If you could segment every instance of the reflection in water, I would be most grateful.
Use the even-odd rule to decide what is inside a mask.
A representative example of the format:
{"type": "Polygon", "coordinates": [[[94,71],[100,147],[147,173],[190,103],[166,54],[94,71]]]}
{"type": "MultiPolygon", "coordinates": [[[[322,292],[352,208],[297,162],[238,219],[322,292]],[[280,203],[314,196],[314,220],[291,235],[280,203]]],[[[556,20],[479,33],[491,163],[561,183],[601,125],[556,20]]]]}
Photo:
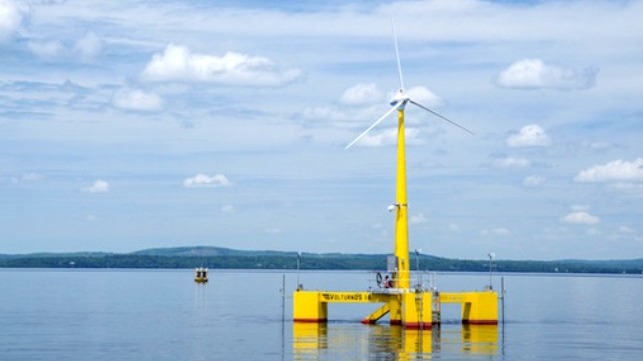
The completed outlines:
{"type": "Polygon", "coordinates": [[[409,360],[424,360],[431,359],[432,355],[496,355],[498,351],[498,325],[457,325],[436,326],[431,330],[410,330],[399,326],[379,325],[364,326],[360,324],[338,323],[322,324],[312,323],[293,323],[293,351],[295,360],[342,359],[375,359],[404,361],[409,360]]]}
{"type": "Polygon", "coordinates": [[[318,350],[327,348],[327,332],[328,328],[326,323],[294,323],[293,336],[293,349],[302,353],[306,353],[310,351],[316,352],[318,350]]]}
{"type": "Polygon", "coordinates": [[[208,296],[207,292],[208,288],[206,287],[204,283],[194,283],[194,310],[208,310],[208,296]]]}
{"type": "Polygon", "coordinates": [[[462,351],[475,354],[491,355],[496,354],[498,347],[498,329],[497,325],[462,325],[462,351]]]}

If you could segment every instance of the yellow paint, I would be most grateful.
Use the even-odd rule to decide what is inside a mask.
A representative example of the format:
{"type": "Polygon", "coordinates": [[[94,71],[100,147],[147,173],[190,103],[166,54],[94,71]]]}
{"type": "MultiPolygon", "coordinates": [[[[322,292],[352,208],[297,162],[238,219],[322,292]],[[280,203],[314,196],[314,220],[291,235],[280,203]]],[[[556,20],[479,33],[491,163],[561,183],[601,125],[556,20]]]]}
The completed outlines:
{"type": "Polygon", "coordinates": [[[293,297],[293,317],[294,321],[303,322],[327,322],[327,303],[320,300],[320,293],[313,291],[295,291],[293,297]]]}
{"type": "Polygon", "coordinates": [[[430,329],[432,324],[432,293],[426,292],[420,292],[416,293],[406,293],[402,295],[402,323],[406,328],[426,329],[430,329]]]}
{"type": "Polygon", "coordinates": [[[474,324],[497,324],[498,320],[498,300],[497,293],[493,291],[482,291],[478,292],[440,292],[440,303],[460,303],[462,311],[462,322],[474,324]]]}
{"type": "Polygon", "coordinates": [[[327,325],[324,323],[303,323],[295,322],[293,325],[293,348],[297,351],[314,351],[328,347],[327,346],[327,325]]]}
{"type": "Polygon", "coordinates": [[[391,293],[365,292],[300,291],[296,291],[293,296],[293,320],[300,322],[326,322],[328,318],[328,303],[383,303],[383,305],[361,321],[367,323],[374,323],[384,316],[388,314],[390,319],[390,323],[394,325],[403,325],[413,328],[430,328],[432,323],[436,323],[433,314],[434,307],[439,311],[440,305],[444,303],[461,303],[462,322],[466,324],[498,324],[498,304],[497,293],[493,291],[457,292],[443,292],[439,293],[438,299],[434,301],[432,292],[413,292],[391,293]]]}
{"type": "Polygon", "coordinates": [[[423,359],[429,359],[433,349],[447,349],[452,350],[458,344],[461,348],[462,354],[481,355],[494,355],[498,353],[498,325],[463,325],[460,331],[459,336],[451,331],[444,332],[439,328],[424,330],[410,329],[399,326],[381,327],[376,325],[369,328],[367,332],[356,338],[351,329],[334,329],[330,335],[327,325],[323,323],[294,323],[293,325],[293,346],[294,359],[300,360],[319,359],[325,354],[323,350],[344,347],[349,343],[353,347],[365,349],[377,349],[383,346],[380,340],[387,339],[390,352],[394,359],[399,361],[423,359]]]}
{"type": "Polygon", "coordinates": [[[402,302],[401,298],[390,299],[389,304],[390,311],[389,314],[390,324],[393,325],[402,325],[403,321],[402,308],[402,302]]]}
{"type": "Polygon", "coordinates": [[[293,320],[301,322],[325,322],[327,318],[328,303],[374,303],[399,304],[399,295],[382,293],[368,292],[342,292],[320,291],[306,291],[300,290],[293,293],[293,320]]]}
{"type": "Polygon", "coordinates": [[[475,354],[493,355],[497,353],[498,345],[498,325],[465,325],[462,326],[462,339],[463,351],[469,352],[475,354]]]}
{"type": "Polygon", "coordinates": [[[293,323],[293,352],[295,360],[309,360],[324,359],[327,355],[324,350],[340,347],[348,347],[358,349],[380,349],[384,347],[387,355],[398,361],[424,359],[421,355],[427,355],[431,353],[435,342],[434,333],[430,330],[409,330],[397,326],[387,327],[373,326],[366,332],[356,336],[352,329],[336,328],[330,333],[325,324],[302,323],[293,323]],[[387,344],[383,344],[381,340],[388,340],[387,344]]]}
{"type": "Polygon", "coordinates": [[[402,348],[399,359],[400,361],[409,359],[412,360],[416,360],[418,355],[432,352],[433,335],[431,330],[416,330],[404,329],[402,337],[402,348]]]}
{"type": "Polygon", "coordinates": [[[397,258],[397,271],[395,279],[395,288],[410,289],[409,241],[408,228],[408,209],[406,185],[405,135],[404,116],[404,108],[402,107],[398,112],[397,158],[396,199],[395,207],[396,211],[395,224],[395,237],[394,254],[397,258]]]}
{"type": "Polygon", "coordinates": [[[366,292],[336,292],[318,291],[320,302],[331,303],[366,303],[389,302],[392,298],[396,298],[396,295],[382,293],[366,292]]]}
{"type": "Polygon", "coordinates": [[[386,303],[370,314],[361,321],[362,323],[367,324],[375,324],[377,321],[390,312],[390,303],[386,303]]]}

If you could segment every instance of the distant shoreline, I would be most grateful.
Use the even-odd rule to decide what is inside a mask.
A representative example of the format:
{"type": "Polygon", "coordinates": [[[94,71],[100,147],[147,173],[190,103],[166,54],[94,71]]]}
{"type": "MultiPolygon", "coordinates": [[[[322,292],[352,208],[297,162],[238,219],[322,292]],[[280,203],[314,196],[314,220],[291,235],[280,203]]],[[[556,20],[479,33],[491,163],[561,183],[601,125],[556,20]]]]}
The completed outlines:
{"type": "MultiPolygon", "coordinates": [[[[225,248],[200,246],[193,247],[164,248],[143,250],[125,254],[92,252],[70,253],[40,253],[20,255],[0,255],[0,268],[62,268],[111,269],[188,269],[202,266],[217,269],[296,270],[297,253],[278,251],[244,251],[225,248]]],[[[510,260],[494,260],[491,264],[493,272],[518,273],[553,273],[564,274],[568,273],[589,274],[643,274],[643,259],[627,260],[567,260],[545,261],[510,260]]],[[[386,254],[347,254],[333,253],[327,254],[305,253],[301,255],[301,270],[386,270],[386,254]]],[[[421,254],[419,258],[421,270],[460,272],[489,272],[489,261],[450,259],[421,254]]],[[[412,255],[413,267],[418,259],[412,255]]]]}

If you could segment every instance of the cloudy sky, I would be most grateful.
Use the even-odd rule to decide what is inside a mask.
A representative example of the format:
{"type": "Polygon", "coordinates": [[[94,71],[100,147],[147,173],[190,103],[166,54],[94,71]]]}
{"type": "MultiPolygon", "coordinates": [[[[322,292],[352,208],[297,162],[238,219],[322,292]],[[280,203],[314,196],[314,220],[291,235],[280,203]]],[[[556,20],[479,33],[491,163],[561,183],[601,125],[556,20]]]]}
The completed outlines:
{"type": "Polygon", "coordinates": [[[343,148],[388,109],[390,97],[399,85],[390,20],[395,17],[405,86],[413,98],[475,131],[472,136],[416,108],[407,108],[408,175],[411,249],[446,257],[482,259],[492,250],[502,259],[643,258],[643,30],[643,1],[338,1],[190,1],[0,0],[0,253],[87,251],[129,252],[145,248],[196,245],[312,252],[389,253],[393,247],[393,215],[386,210],[394,200],[395,118],[387,119],[351,149],[343,148]]]}

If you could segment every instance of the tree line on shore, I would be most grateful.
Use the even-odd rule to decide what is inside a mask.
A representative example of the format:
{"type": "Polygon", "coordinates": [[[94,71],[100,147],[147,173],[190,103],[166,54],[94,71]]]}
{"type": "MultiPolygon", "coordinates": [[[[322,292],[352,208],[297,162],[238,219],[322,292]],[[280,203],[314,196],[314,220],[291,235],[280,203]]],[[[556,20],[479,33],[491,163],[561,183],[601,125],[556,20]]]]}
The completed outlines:
{"type": "MultiPolygon", "coordinates": [[[[301,270],[386,270],[386,255],[342,254],[322,254],[269,251],[243,251],[214,247],[183,247],[177,248],[146,250],[126,254],[106,253],[31,254],[27,255],[0,255],[0,267],[9,268],[156,268],[174,269],[204,267],[215,269],[296,269],[298,256],[301,270]]],[[[470,260],[450,259],[421,254],[412,256],[412,268],[424,271],[489,272],[490,268],[494,272],[555,273],[643,274],[643,259],[635,260],[615,260],[597,261],[575,260],[541,261],[506,260],[470,260]]]]}

